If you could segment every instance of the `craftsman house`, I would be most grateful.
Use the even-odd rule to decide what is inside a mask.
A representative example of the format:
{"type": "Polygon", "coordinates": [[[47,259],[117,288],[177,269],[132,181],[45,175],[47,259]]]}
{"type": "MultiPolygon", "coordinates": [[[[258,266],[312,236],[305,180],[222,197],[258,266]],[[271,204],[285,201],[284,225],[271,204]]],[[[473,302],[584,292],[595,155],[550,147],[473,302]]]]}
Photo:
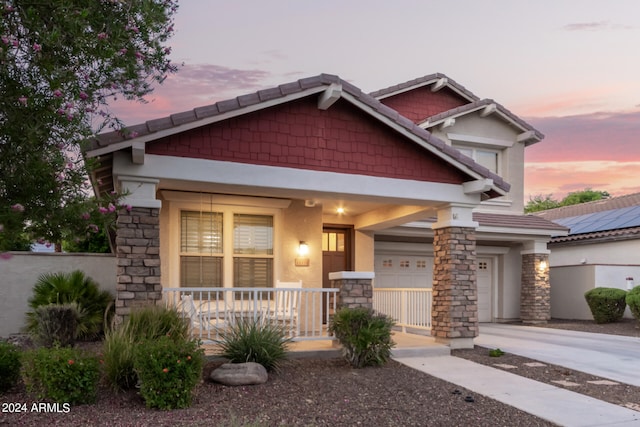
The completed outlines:
{"type": "Polygon", "coordinates": [[[523,215],[524,150],[544,136],[495,101],[481,99],[443,74],[434,74],[369,94],[334,75],[320,75],[129,127],[129,133],[103,133],[84,153],[100,163],[91,179],[97,192],[127,191],[126,203],[133,207],[120,211],[116,238],[118,260],[118,315],[126,315],[136,305],[162,298],[162,290],[189,287],[228,289],[273,288],[277,281],[301,281],[304,289],[325,289],[336,285],[328,278],[373,277],[374,292],[391,289],[427,289],[433,306],[428,328],[437,339],[456,347],[472,346],[479,322],[521,320],[542,323],[549,318],[548,242],[551,236],[566,233],[565,228],[537,216],[523,215]]]}

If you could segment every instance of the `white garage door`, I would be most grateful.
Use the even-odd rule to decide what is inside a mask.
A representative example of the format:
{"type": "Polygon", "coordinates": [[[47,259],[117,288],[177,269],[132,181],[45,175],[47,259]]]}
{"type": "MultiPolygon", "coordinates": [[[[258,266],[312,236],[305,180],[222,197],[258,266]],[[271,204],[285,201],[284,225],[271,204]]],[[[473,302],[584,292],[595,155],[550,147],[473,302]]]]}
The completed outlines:
{"type": "MultiPolygon", "coordinates": [[[[391,254],[376,254],[375,261],[375,288],[431,288],[433,277],[433,257],[417,255],[401,255],[389,253],[391,254]]],[[[492,304],[493,260],[489,258],[478,258],[477,273],[478,301],[478,313],[480,322],[492,322],[492,304]]]]}

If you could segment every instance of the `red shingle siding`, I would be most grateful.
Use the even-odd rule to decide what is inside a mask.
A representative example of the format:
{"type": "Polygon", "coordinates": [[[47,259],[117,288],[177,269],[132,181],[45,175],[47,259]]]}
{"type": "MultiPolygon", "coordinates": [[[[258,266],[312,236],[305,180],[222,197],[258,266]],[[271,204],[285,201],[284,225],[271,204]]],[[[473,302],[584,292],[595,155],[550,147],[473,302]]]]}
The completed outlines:
{"type": "Polygon", "coordinates": [[[447,183],[461,183],[467,179],[464,174],[411,141],[400,135],[344,101],[339,101],[326,111],[317,109],[317,98],[311,97],[255,112],[158,140],[147,145],[147,153],[153,154],[195,158],[326,171],[447,183]]]}
{"type": "Polygon", "coordinates": [[[379,100],[384,104],[395,110],[415,123],[423,122],[427,118],[446,111],[459,107],[468,103],[468,102],[448,88],[444,88],[436,92],[431,92],[430,86],[419,88],[386,98],[379,100]]]}

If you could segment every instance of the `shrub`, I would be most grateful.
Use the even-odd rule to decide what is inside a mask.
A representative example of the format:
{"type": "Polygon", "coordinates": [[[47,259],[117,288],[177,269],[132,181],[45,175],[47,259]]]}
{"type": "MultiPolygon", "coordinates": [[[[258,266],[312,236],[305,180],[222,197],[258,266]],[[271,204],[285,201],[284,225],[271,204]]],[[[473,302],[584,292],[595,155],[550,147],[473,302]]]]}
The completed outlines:
{"type": "Polygon", "coordinates": [[[363,308],[343,308],[337,311],[332,320],[329,327],[329,332],[335,335],[343,347],[343,352],[346,359],[353,367],[358,368],[368,366],[385,364],[391,356],[391,350],[395,344],[391,338],[391,330],[395,322],[390,318],[382,314],[375,313],[372,309],[363,308]]]}
{"type": "Polygon", "coordinates": [[[50,304],[37,307],[34,312],[34,317],[37,327],[31,334],[37,344],[47,347],[52,347],[55,345],[66,347],[74,345],[75,341],[78,322],[80,314],[76,303],[68,304],[50,304]]]}
{"type": "Polygon", "coordinates": [[[625,298],[627,292],[621,289],[613,288],[599,287],[589,290],[584,294],[588,305],[596,323],[608,323],[620,321],[622,319],[626,305],[625,298]]]}
{"type": "Polygon", "coordinates": [[[14,386],[15,386],[20,378],[21,361],[19,348],[9,342],[0,341],[0,392],[4,392],[9,390],[14,386]]]}
{"type": "Polygon", "coordinates": [[[105,365],[105,375],[107,380],[114,388],[123,390],[130,389],[138,383],[138,377],[134,369],[134,349],[141,342],[167,336],[179,341],[189,339],[189,325],[175,309],[161,306],[147,306],[132,312],[126,322],[118,328],[106,332],[103,347],[103,354],[105,365]]]}
{"type": "Polygon", "coordinates": [[[56,347],[52,348],[42,348],[24,353],[24,357],[22,373],[28,391],[36,394],[39,399],[47,398],[59,403],[78,404],[95,402],[98,382],[100,375],[99,362],[97,357],[85,353],[77,349],[56,347]]]}
{"type": "Polygon", "coordinates": [[[33,290],[33,296],[28,300],[31,311],[27,313],[26,330],[31,334],[35,333],[38,327],[35,311],[36,307],[52,304],[58,304],[77,303],[80,316],[78,321],[77,338],[82,340],[97,338],[103,330],[103,322],[105,310],[113,298],[108,291],[100,290],[97,283],[80,271],[76,270],[70,273],[49,273],[40,276],[33,290]]]}
{"type": "Polygon", "coordinates": [[[277,370],[282,361],[286,359],[288,347],[291,342],[284,327],[274,322],[268,322],[261,319],[241,319],[231,324],[229,328],[219,331],[220,337],[216,342],[219,346],[219,355],[228,359],[234,363],[255,362],[261,364],[268,371],[277,370]]]}
{"type": "Polygon", "coordinates": [[[634,317],[640,322],[640,286],[636,286],[627,293],[626,298],[626,304],[628,304],[631,311],[634,317]]]}
{"type": "Polygon", "coordinates": [[[194,388],[201,379],[204,360],[204,353],[198,340],[190,339],[174,339],[167,336],[163,336],[158,338],[146,341],[137,346],[134,353],[134,362],[135,370],[140,379],[140,392],[148,408],[169,409],[185,408],[190,406],[194,388]]]}

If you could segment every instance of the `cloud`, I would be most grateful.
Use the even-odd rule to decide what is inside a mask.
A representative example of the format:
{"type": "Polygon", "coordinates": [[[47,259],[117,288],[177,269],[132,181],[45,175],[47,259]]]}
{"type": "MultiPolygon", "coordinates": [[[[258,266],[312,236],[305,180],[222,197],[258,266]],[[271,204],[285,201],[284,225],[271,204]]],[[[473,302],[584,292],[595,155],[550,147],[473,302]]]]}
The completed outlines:
{"type": "Polygon", "coordinates": [[[609,23],[606,21],[600,21],[598,22],[592,22],[574,23],[565,25],[562,29],[569,31],[589,31],[605,29],[609,28],[609,23]]]}
{"type": "Polygon", "coordinates": [[[607,21],[600,21],[596,22],[590,22],[574,23],[568,24],[561,28],[567,31],[594,31],[605,30],[632,29],[635,27],[625,25],[613,24],[607,21]]]}
{"type": "Polygon", "coordinates": [[[545,134],[545,140],[530,147],[526,150],[526,162],[532,162],[577,161],[640,160],[640,111],[628,112],[599,112],[590,114],[562,117],[539,117],[527,118],[526,121],[545,134]]]}
{"type": "Polygon", "coordinates": [[[525,199],[539,194],[543,195],[552,194],[555,199],[561,199],[569,193],[589,188],[596,190],[607,191],[611,194],[617,196],[636,192],[640,192],[640,183],[637,179],[637,172],[640,168],[640,161],[621,161],[576,161],[554,162],[528,162],[525,166],[525,199]]]}
{"type": "Polygon", "coordinates": [[[134,124],[203,106],[251,92],[270,86],[268,82],[274,78],[270,72],[258,69],[249,70],[237,69],[211,64],[186,64],[175,74],[170,76],[147,97],[148,103],[131,102],[119,100],[111,105],[111,109],[128,125],[134,124]]]}

